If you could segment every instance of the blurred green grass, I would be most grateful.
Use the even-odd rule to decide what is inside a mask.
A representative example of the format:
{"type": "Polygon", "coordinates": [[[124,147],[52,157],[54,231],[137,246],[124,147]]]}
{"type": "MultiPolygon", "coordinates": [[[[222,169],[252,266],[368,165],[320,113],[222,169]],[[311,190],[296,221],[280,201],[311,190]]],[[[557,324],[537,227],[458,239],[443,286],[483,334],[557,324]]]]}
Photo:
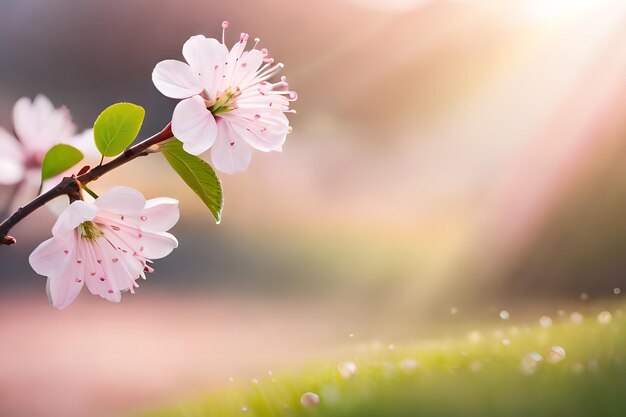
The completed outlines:
{"type": "Polygon", "coordinates": [[[614,308],[610,315],[598,311],[587,314],[581,323],[574,323],[567,314],[553,318],[554,324],[547,328],[539,326],[509,326],[504,330],[469,331],[467,337],[401,346],[384,345],[380,343],[358,344],[351,346],[349,354],[334,361],[312,364],[297,371],[276,375],[271,374],[217,391],[204,398],[165,408],[133,415],[133,417],[220,417],[243,416],[269,417],[306,416],[342,417],[417,416],[587,416],[626,416],[626,336],[624,332],[626,320],[621,308],[614,308]],[[301,396],[307,392],[317,393],[321,400],[316,406],[306,407],[301,404],[301,396]],[[347,378],[340,374],[339,365],[348,361],[356,364],[356,372],[347,378]],[[556,345],[565,349],[565,358],[549,351],[556,345]],[[529,352],[539,353],[543,359],[538,362],[528,359],[529,352]]]}

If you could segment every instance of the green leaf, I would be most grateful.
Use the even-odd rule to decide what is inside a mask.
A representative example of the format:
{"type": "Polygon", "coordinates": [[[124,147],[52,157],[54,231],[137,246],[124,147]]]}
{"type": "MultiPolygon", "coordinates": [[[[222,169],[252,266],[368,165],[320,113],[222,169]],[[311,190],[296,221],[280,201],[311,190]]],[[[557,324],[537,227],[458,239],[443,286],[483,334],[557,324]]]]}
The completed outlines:
{"type": "Polygon", "coordinates": [[[132,143],[137,136],[142,125],[145,113],[143,108],[131,103],[118,103],[110,106],[101,113],[96,120],[94,126],[94,136],[96,146],[103,156],[110,157],[119,155],[132,143]]]}
{"type": "Polygon", "coordinates": [[[163,145],[161,149],[163,154],[171,166],[191,189],[196,193],[209,209],[219,224],[223,207],[223,194],[220,180],[211,166],[199,157],[191,155],[184,151],[181,141],[174,140],[163,145]]]}
{"type": "Polygon", "coordinates": [[[57,144],[50,149],[46,154],[43,160],[42,167],[42,182],[46,180],[62,173],[75,165],[83,159],[83,153],[79,150],[69,145],[63,144],[57,144]]]}

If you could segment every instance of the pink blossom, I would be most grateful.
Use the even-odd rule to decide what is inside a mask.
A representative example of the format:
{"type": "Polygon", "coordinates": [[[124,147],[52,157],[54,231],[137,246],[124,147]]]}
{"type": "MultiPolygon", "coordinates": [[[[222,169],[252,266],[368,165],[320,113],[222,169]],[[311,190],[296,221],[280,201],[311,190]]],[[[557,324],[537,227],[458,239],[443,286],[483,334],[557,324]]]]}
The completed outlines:
{"type": "Polygon", "coordinates": [[[76,136],[76,127],[72,121],[68,109],[64,107],[55,108],[48,98],[43,95],[37,95],[33,101],[25,97],[20,98],[15,104],[13,110],[13,119],[15,136],[0,127],[0,185],[11,185],[22,183],[22,192],[26,187],[33,195],[39,185],[41,163],[48,150],[56,144],[65,143],[74,146],[87,155],[91,155],[96,152],[91,129],[76,136]]]}
{"type": "Polygon", "coordinates": [[[136,280],[140,277],[145,278],[145,273],[154,271],[148,264],[154,259],[165,257],[178,245],[176,238],[167,232],[179,219],[178,200],[166,198],[145,199],[141,193],[131,188],[121,186],[110,189],[91,204],[81,201],[75,201],[62,212],[52,229],[52,238],[45,241],[34,250],[29,259],[31,266],[38,274],[47,276],[47,291],[50,302],[56,308],[63,309],[73,302],[85,283],[92,294],[97,294],[109,301],[120,302],[122,292],[128,290],[132,293],[137,285],[136,280]]]}
{"type": "MultiPolygon", "coordinates": [[[[294,111],[289,109],[290,101],[297,99],[295,92],[289,90],[285,77],[274,83],[269,82],[283,67],[282,63],[274,64],[266,49],[257,50],[258,38],[251,50],[245,50],[249,37],[247,33],[242,33],[239,40],[229,51],[226,46],[215,39],[197,35],[186,41],[181,51],[187,63],[175,60],[164,60],[157,64],[152,75],[153,82],[158,90],[168,97],[182,100],[175,108],[172,119],[172,130],[175,136],[183,142],[185,151],[195,155],[202,154],[211,148],[211,161],[218,170],[228,173],[238,172],[247,168],[251,159],[251,148],[266,152],[281,151],[287,135],[291,129],[285,113],[294,111]]],[[[226,28],[229,24],[225,21],[222,26],[226,28]]]]}

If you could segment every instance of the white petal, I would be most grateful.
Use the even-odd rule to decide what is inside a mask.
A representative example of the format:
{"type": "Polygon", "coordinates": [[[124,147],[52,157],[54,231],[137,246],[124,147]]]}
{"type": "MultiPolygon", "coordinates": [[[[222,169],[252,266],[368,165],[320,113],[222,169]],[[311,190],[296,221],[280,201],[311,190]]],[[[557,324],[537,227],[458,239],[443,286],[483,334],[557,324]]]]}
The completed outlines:
{"type": "Polygon", "coordinates": [[[95,200],[94,205],[99,209],[119,214],[138,215],[144,209],[146,200],[143,195],[138,191],[132,188],[123,186],[117,186],[110,189],[101,195],[95,200]]]}
{"type": "Polygon", "coordinates": [[[14,185],[18,183],[23,179],[24,175],[24,168],[22,164],[15,160],[0,156],[0,185],[14,185]]]}
{"type": "Polygon", "coordinates": [[[51,103],[45,96],[40,95],[36,97],[37,107],[28,97],[22,97],[15,102],[13,109],[13,113],[14,129],[17,135],[25,146],[36,146],[41,124],[50,116],[54,109],[51,103]]]}
{"type": "Polygon", "coordinates": [[[12,185],[21,181],[25,174],[25,170],[23,162],[23,154],[19,143],[16,138],[0,127],[0,185],[12,185]]]}
{"type": "Polygon", "coordinates": [[[226,47],[215,39],[211,38],[207,38],[202,35],[196,35],[188,39],[183,46],[183,55],[195,73],[199,76],[203,83],[204,88],[209,94],[210,98],[215,98],[216,90],[218,86],[219,79],[217,75],[222,73],[224,65],[228,56],[228,51],[226,47]]]}
{"type": "Polygon", "coordinates": [[[15,104],[13,109],[14,127],[16,132],[24,147],[33,155],[38,158],[42,158],[45,153],[52,146],[72,136],[75,132],[76,127],[71,120],[71,116],[67,108],[63,107],[55,109],[49,99],[42,95],[38,95],[33,102],[24,97],[19,99],[15,104]]]}
{"type": "Polygon", "coordinates": [[[0,155],[4,157],[22,160],[23,158],[23,153],[19,141],[10,133],[6,130],[0,126],[0,155]]]}
{"type": "Polygon", "coordinates": [[[117,252],[118,262],[111,262],[104,267],[109,270],[108,278],[110,279],[111,285],[116,292],[132,290],[135,286],[135,281],[140,277],[143,272],[144,267],[142,262],[138,259],[129,254],[117,252]]]}
{"type": "MultiPolygon", "coordinates": [[[[119,290],[116,294],[112,287],[111,281],[105,268],[111,261],[113,257],[118,256],[115,254],[104,253],[100,248],[100,242],[104,239],[99,239],[87,246],[88,257],[86,255],[87,263],[87,267],[85,277],[85,281],[89,290],[92,294],[101,296],[101,297],[110,301],[120,301],[119,290]]],[[[107,244],[109,251],[115,251],[107,244]]]]}
{"type": "Polygon", "coordinates": [[[215,119],[211,113],[206,107],[204,100],[199,96],[195,96],[180,102],[176,107],[173,113],[172,120],[172,131],[175,137],[182,142],[184,150],[191,154],[196,155],[203,153],[211,147],[215,141],[217,131],[215,119]]]}
{"type": "Polygon", "coordinates": [[[30,99],[26,97],[22,97],[15,102],[13,109],[13,116],[14,130],[25,146],[32,142],[36,141],[37,124],[39,123],[39,120],[35,120],[31,106],[32,105],[30,99]]]}
{"type": "Polygon", "coordinates": [[[170,254],[174,249],[178,247],[178,241],[174,236],[166,232],[153,232],[145,231],[142,236],[140,250],[139,255],[149,259],[160,259],[170,254]]]}
{"type": "Polygon", "coordinates": [[[70,242],[67,245],[54,238],[42,242],[32,253],[29,258],[29,263],[36,273],[43,275],[48,277],[47,284],[47,292],[50,303],[55,307],[61,309],[66,307],[75,299],[83,285],[84,264],[75,261],[82,255],[77,253],[78,247],[76,240],[70,242]]]}
{"type": "Polygon", "coordinates": [[[49,98],[42,94],[37,94],[34,100],[33,99],[32,107],[35,113],[44,119],[50,116],[55,110],[53,105],[49,98]]]}
{"type": "Polygon", "coordinates": [[[289,129],[289,122],[284,113],[275,111],[260,111],[242,110],[238,109],[225,114],[223,118],[229,121],[233,130],[237,136],[244,139],[248,144],[257,149],[265,152],[274,151],[281,151],[289,129]]]}
{"type": "Polygon", "coordinates": [[[238,108],[244,110],[258,110],[265,111],[270,110],[284,112],[289,110],[290,101],[282,94],[266,93],[268,92],[261,93],[258,86],[253,85],[242,92],[242,96],[237,100],[238,108]]]}
{"type": "Polygon", "coordinates": [[[136,259],[132,255],[116,250],[106,238],[99,238],[90,247],[93,256],[96,260],[97,270],[95,275],[89,275],[86,279],[88,288],[91,293],[98,295],[109,301],[118,302],[122,299],[120,292],[130,290],[135,286],[134,282],[140,275],[143,271],[143,265],[140,260],[136,259]]]}
{"type": "Polygon", "coordinates": [[[158,63],[155,67],[152,74],[152,79],[155,86],[161,93],[170,98],[181,99],[190,97],[203,91],[203,86],[197,73],[196,74],[188,64],[175,60],[165,60],[158,63]]]}
{"type": "Polygon", "coordinates": [[[66,241],[71,237],[74,230],[82,223],[86,221],[90,221],[94,219],[97,213],[97,207],[79,200],[72,203],[63,211],[52,228],[52,235],[56,238],[66,241]]]}
{"type": "Polygon", "coordinates": [[[218,123],[218,137],[214,145],[211,150],[211,159],[215,168],[225,173],[231,174],[245,170],[248,166],[251,160],[252,155],[250,146],[243,140],[237,137],[230,127],[228,122],[221,118],[218,123]]]}
{"type": "Polygon", "coordinates": [[[84,285],[84,271],[85,267],[84,263],[77,264],[73,258],[66,256],[61,265],[52,273],[48,276],[47,285],[47,292],[50,304],[54,307],[59,309],[63,309],[70,305],[75,299],[84,285]]]}
{"type": "Polygon", "coordinates": [[[29,262],[34,271],[39,275],[48,276],[59,270],[66,257],[72,256],[71,251],[73,251],[74,243],[67,244],[63,244],[57,239],[52,238],[43,242],[33,251],[29,257],[29,262]],[[68,254],[63,253],[67,250],[68,254]]]}
{"type": "Polygon", "coordinates": [[[256,76],[258,68],[263,64],[264,56],[262,52],[256,49],[253,49],[245,53],[244,53],[238,63],[238,66],[233,85],[239,86],[242,90],[252,82],[256,76]]]}
{"type": "MultiPolygon", "coordinates": [[[[132,220],[127,217],[124,221],[112,219],[108,216],[104,217],[97,217],[96,221],[104,225],[102,229],[106,238],[118,251],[148,259],[154,259],[161,258],[168,255],[174,249],[178,246],[178,242],[174,236],[165,232],[147,230],[134,224],[132,220]]],[[[142,225],[149,220],[141,221],[142,225]]]]}
{"type": "Polygon", "coordinates": [[[239,67],[238,62],[241,58],[244,52],[249,36],[242,33],[239,41],[234,44],[230,51],[228,55],[226,68],[223,72],[223,76],[220,84],[220,90],[224,90],[224,89],[232,84],[236,74],[235,74],[239,67]]]}
{"type": "Polygon", "coordinates": [[[173,227],[178,221],[180,217],[179,204],[178,200],[162,197],[149,200],[146,201],[145,207],[143,215],[146,220],[141,224],[142,229],[154,231],[166,231],[173,227]]]}

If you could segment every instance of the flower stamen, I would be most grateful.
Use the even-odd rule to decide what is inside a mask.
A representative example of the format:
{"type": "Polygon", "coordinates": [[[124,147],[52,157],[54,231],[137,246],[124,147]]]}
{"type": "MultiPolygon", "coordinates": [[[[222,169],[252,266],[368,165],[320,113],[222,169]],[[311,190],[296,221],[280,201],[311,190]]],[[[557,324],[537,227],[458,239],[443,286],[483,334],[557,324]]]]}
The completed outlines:
{"type": "Polygon", "coordinates": [[[229,26],[229,21],[224,20],[221,24],[223,30],[222,31],[222,44],[225,44],[225,31],[229,26]]]}
{"type": "Polygon", "coordinates": [[[105,235],[97,225],[90,221],[85,221],[79,225],[79,229],[81,237],[88,240],[94,241],[99,238],[105,235]]]}

